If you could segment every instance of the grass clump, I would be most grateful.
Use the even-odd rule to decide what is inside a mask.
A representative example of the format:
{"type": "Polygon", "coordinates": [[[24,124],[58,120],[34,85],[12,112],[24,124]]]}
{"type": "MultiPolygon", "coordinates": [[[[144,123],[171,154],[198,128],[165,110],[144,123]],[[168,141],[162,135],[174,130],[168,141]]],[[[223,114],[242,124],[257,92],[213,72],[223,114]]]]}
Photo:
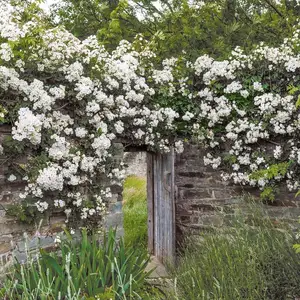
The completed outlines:
{"type": "Polygon", "coordinates": [[[261,300],[268,299],[273,300],[294,299],[300,297],[300,257],[293,249],[294,239],[291,233],[283,229],[277,228],[269,217],[265,216],[260,208],[252,207],[250,215],[239,215],[234,217],[232,228],[219,232],[203,234],[200,238],[190,238],[185,253],[180,257],[178,267],[174,270],[176,295],[172,298],[189,300],[200,299],[227,300],[238,299],[261,300]]]}
{"type": "Polygon", "coordinates": [[[25,264],[15,264],[13,270],[7,277],[2,285],[3,287],[0,291],[0,299],[29,300],[46,300],[51,299],[80,300],[111,299],[115,300],[138,299],[147,299],[146,279],[149,274],[145,270],[149,260],[149,255],[139,249],[131,247],[125,247],[122,240],[117,240],[115,231],[111,230],[100,240],[97,234],[88,235],[86,230],[83,229],[80,241],[76,240],[68,233],[66,233],[66,238],[62,240],[56,252],[48,253],[41,249],[39,256],[28,260],[25,264]]]}
{"type": "Polygon", "coordinates": [[[147,197],[146,182],[146,178],[134,176],[128,176],[124,184],[123,198],[124,200],[123,210],[124,216],[124,224],[123,224],[125,233],[124,238],[126,245],[137,245],[145,250],[147,247],[147,197]]]}

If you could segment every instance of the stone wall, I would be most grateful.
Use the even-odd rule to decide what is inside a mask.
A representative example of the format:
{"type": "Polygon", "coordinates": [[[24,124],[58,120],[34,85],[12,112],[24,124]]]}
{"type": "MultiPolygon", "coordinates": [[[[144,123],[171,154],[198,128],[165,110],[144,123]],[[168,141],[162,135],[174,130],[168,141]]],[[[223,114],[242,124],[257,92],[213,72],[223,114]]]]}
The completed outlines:
{"type": "MultiPolygon", "coordinates": [[[[202,149],[194,145],[186,145],[183,153],[176,156],[175,166],[176,202],[176,222],[177,242],[181,242],[184,236],[188,234],[220,227],[225,225],[240,204],[242,196],[249,194],[257,198],[260,192],[256,189],[225,184],[220,177],[221,172],[203,164],[203,157],[205,153],[202,149]]],[[[0,156],[0,269],[11,261],[13,253],[20,260],[26,259],[24,236],[26,233],[28,246],[31,251],[37,251],[39,247],[52,248],[55,236],[65,224],[65,218],[63,213],[53,213],[43,220],[42,224],[36,224],[32,226],[21,224],[5,215],[5,210],[8,205],[18,201],[18,194],[24,187],[24,183],[20,181],[9,182],[7,179],[10,173],[7,163],[7,157],[0,156]]],[[[290,224],[296,224],[300,215],[300,200],[282,187],[280,195],[272,206],[265,206],[266,211],[275,219],[290,224]]],[[[123,235],[122,196],[122,186],[115,185],[111,187],[113,195],[105,222],[105,227],[117,226],[119,235],[123,235]]],[[[146,152],[130,152],[125,154],[125,163],[129,166],[125,174],[129,175],[146,176],[146,152]]],[[[123,157],[123,144],[116,144],[116,161],[121,161],[123,157]]],[[[10,135],[10,128],[6,126],[0,126],[0,144],[6,135],[10,135]]]]}
{"type": "Polygon", "coordinates": [[[146,157],[147,152],[125,152],[124,155],[124,162],[126,166],[126,176],[134,175],[137,176],[142,177],[146,177],[147,172],[147,168],[146,157]]]}
{"type": "MultiPolygon", "coordinates": [[[[19,179],[12,182],[8,181],[9,175],[14,173],[9,169],[7,162],[7,157],[0,155],[0,270],[10,263],[13,256],[20,260],[26,259],[26,246],[32,253],[42,247],[48,249],[54,248],[54,239],[57,233],[62,231],[62,228],[65,227],[65,214],[61,212],[52,213],[39,223],[33,225],[29,225],[18,222],[13,218],[8,217],[5,211],[8,206],[19,201],[18,195],[25,188],[25,183],[19,179]]],[[[118,235],[123,235],[122,198],[122,186],[114,185],[111,188],[113,195],[108,208],[108,214],[105,220],[105,227],[118,226],[118,235]]],[[[121,161],[123,157],[123,148],[122,144],[115,144],[115,160],[121,161]]],[[[10,127],[1,125],[0,128],[0,146],[5,136],[10,135],[10,127]]],[[[23,163],[27,160],[25,156],[14,163],[23,163]]]]}
{"type": "MultiPolygon", "coordinates": [[[[204,166],[203,159],[206,151],[194,145],[186,145],[185,150],[182,154],[176,156],[175,169],[175,182],[177,187],[176,196],[176,218],[177,238],[178,242],[182,241],[182,238],[188,234],[219,227],[224,226],[234,212],[236,208],[241,206],[241,197],[250,195],[257,198],[260,192],[256,189],[247,187],[227,185],[220,178],[221,170],[214,170],[210,167],[204,166]]],[[[298,224],[298,219],[300,215],[300,203],[299,198],[295,198],[295,193],[289,193],[286,188],[282,188],[279,196],[272,205],[265,205],[265,209],[268,214],[275,218],[293,225],[298,224]]]]}

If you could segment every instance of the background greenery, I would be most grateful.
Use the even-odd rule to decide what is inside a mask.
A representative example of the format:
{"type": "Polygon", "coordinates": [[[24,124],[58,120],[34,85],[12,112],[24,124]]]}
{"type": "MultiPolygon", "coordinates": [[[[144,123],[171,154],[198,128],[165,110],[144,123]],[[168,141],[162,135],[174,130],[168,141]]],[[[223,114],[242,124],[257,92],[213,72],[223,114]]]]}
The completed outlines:
{"type": "Polygon", "coordinates": [[[292,33],[293,26],[297,25],[300,8],[296,0],[289,0],[281,1],[281,5],[272,0],[207,0],[203,1],[173,0],[160,0],[161,8],[157,8],[154,0],[132,0],[130,6],[127,0],[62,0],[55,8],[52,15],[52,22],[62,24],[79,38],[84,38],[92,34],[97,35],[99,41],[111,50],[123,39],[133,41],[137,34],[142,34],[147,40],[151,41],[151,47],[155,50],[159,57],[179,56],[184,49],[192,59],[204,53],[220,58],[226,57],[234,47],[239,46],[249,49],[262,42],[272,45],[278,45],[292,33]]]}
{"type": "Polygon", "coordinates": [[[129,176],[125,181],[124,185],[123,198],[124,228],[125,234],[124,239],[126,245],[135,245],[142,249],[147,249],[147,205],[146,182],[146,178],[134,176],[129,176]]]}

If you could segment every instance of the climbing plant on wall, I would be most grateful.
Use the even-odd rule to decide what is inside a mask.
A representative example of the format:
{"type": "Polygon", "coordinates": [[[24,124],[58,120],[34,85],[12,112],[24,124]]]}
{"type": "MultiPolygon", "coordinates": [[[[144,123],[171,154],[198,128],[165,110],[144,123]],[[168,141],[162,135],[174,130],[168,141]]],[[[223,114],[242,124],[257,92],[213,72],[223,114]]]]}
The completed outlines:
{"type": "MultiPolygon", "coordinates": [[[[28,162],[19,166],[20,178],[13,174],[8,175],[10,181],[21,179],[27,183],[27,187],[20,197],[27,208],[35,207],[36,211],[42,213],[58,208],[63,208],[68,218],[78,223],[78,217],[85,222],[97,220],[103,213],[107,199],[111,197],[111,191],[106,186],[110,182],[120,182],[124,174],[121,165],[114,165],[114,142],[121,138],[166,152],[173,143],[171,132],[175,130],[174,119],[180,117],[173,109],[160,107],[151,101],[161,83],[159,81],[160,71],[155,71],[151,65],[151,58],[155,55],[145,47],[139,52],[135,51],[135,46],[123,40],[114,52],[109,53],[99,45],[95,36],[91,36],[81,41],[61,27],[51,28],[43,19],[43,15],[35,3],[27,5],[21,2],[14,6],[2,1],[0,25],[1,45],[0,53],[1,122],[12,124],[12,136],[4,141],[1,149],[13,160],[19,155],[27,154],[28,162]],[[25,17],[34,13],[35,19],[25,17]]],[[[144,43],[138,39],[139,44],[144,43]]]]}
{"type": "Polygon", "coordinates": [[[183,151],[182,139],[192,139],[208,149],[204,161],[214,169],[222,168],[222,177],[237,184],[255,186],[262,190],[262,197],[273,199],[276,185],[284,182],[290,190],[297,190],[300,184],[299,179],[300,149],[298,133],[299,125],[300,64],[299,49],[299,30],[295,27],[293,36],[277,48],[262,45],[249,53],[244,53],[242,49],[236,48],[227,60],[217,61],[207,55],[203,55],[191,62],[184,56],[168,58],[158,63],[154,53],[149,49],[149,45],[140,35],[131,43],[123,40],[114,51],[108,53],[93,35],[81,41],[62,27],[51,27],[45,20],[42,12],[35,3],[18,2],[16,7],[2,0],[0,12],[0,122],[12,125],[12,135],[4,141],[0,149],[13,160],[20,155],[27,155],[27,163],[18,165],[18,174],[7,174],[10,181],[21,178],[27,185],[20,197],[23,207],[42,214],[59,208],[64,210],[69,221],[78,224],[99,222],[112,192],[107,187],[107,182],[120,182],[124,175],[121,164],[114,161],[115,142],[122,140],[145,145],[156,151],[168,152],[173,145],[178,152],[183,151]]]}

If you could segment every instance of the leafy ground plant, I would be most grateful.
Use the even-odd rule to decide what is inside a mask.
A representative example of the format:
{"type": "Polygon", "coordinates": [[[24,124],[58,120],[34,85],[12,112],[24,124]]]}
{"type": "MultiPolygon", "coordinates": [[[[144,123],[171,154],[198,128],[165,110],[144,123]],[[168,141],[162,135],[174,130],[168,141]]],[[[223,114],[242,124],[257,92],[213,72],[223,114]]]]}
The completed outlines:
{"type": "Polygon", "coordinates": [[[124,215],[125,245],[138,245],[146,250],[147,242],[147,206],[146,183],[146,178],[134,176],[128,176],[124,184],[124,188],[123,197],[124,201],[123,210],[124,215]]]}
{"type": "Polygon", "coordinates": [[[99,237],[96,233],[89,236],[86,230],[83,230],[80,242],[76,241],[70,233],[66,233],[66,238],[61,241],[57,252],[49,253],[41,250],[38,258],[29,260],[25,265],[16,264],[13,271],[8,277],[4,285],[1,299],[30,300],[66,299],[70,300],[115,299],[141,299],[138,292],[143,292],[145,284],[145,278],[149,275],[145,271],[149,258],[145,251],[142,251],[137,248],[125,247],[122,240],[116,240],[116,231],[110,230],[99,243],[99,237]]]}
{"type": "Polygon", "coordinates": [[[252,207],[250,214],[236,216],[233,221],[233,227],[220,233],[207,233],[199,238],[189,239],[187,249],[180,259],[178,267],[174,271],[176,295],[172,299],[184,299],[188,300],[201,299],[227,300],[238,299],[262,300],[267,299],[273,300],[280,299],[297,299],[300,295],[300,257],[292,248],[294,241],[293,235],[274,224],[270,218],[264,215],[260,208],[252,207]]]}

